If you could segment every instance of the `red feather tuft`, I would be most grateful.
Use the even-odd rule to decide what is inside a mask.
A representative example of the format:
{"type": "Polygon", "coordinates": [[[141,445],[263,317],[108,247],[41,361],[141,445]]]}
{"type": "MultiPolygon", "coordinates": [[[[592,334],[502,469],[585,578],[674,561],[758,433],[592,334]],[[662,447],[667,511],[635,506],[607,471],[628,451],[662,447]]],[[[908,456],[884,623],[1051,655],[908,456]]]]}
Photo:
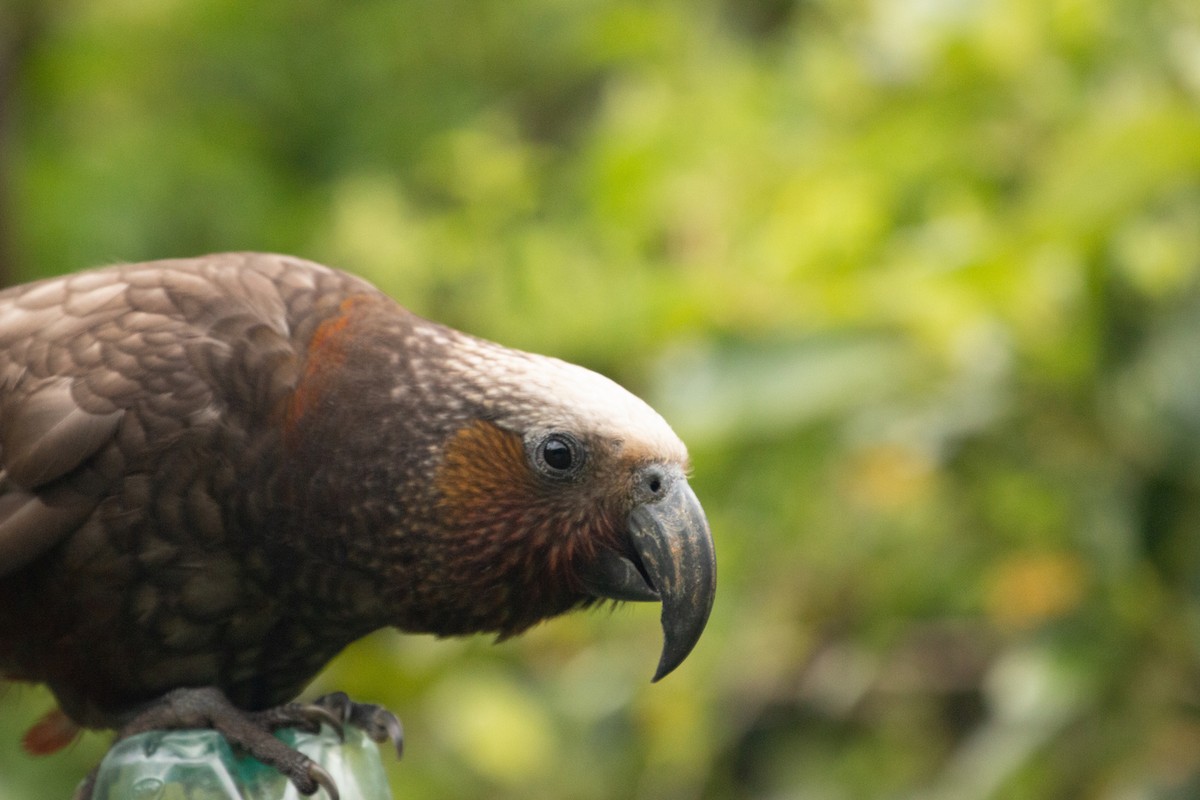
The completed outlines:
{"type": "Polygon", "coordinates": [[[61,709],[56,708],[46,714],[27,731],[22,740],[22,747],[31,755],[47,755],[59,751],[74,741],[81,731],[80,727],[68,718],[61,709]]]}

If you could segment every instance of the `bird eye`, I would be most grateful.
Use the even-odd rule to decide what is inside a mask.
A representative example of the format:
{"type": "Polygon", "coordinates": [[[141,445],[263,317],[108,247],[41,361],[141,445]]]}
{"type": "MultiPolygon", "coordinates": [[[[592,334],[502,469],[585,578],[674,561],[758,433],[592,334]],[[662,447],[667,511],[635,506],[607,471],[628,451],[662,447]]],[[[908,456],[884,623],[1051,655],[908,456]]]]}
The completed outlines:
{"type": "Polygon", "coordinates": [[[558,478],[569,477],[576,473],[583,460],[583,449],[575,437],[562,433],[552,433],[543,438],[538,445],[536,452],[536,462],[541,471],[548,476],[558,478]]]}

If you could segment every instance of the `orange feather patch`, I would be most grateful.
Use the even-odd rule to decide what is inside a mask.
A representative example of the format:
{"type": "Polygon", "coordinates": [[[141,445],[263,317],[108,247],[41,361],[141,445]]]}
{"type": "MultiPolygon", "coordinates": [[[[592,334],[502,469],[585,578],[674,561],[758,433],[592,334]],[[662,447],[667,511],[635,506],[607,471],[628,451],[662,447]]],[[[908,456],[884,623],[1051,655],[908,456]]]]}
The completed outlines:
{"type": "Polygon", "coordinates": [[[519,436],[485,421],[476,421],[456,431],[446,448],[444,464],[438,476],[438,487],[445,507],[458,524],[470,524],[487,520],[497,513],[531,506],[537,488],[534,479],[526,463],[523,444],[519,436]]]}
{"type": "Polygon", "coordinates": [[[284,416],[285,430],[292,431],[309,410],[315,407],[327,388],[329,377],[343,365],[347,356],[347,345],[352,336],[350,330],[351,324],[364,308],[374,304],[375,298],[365,295],[354,295],[344,300],[339,306],[339,313],[325,320],[317,327],[309,341],[303,371],[288,404],[284,416]]]}
{"type": "Polygon", "coordinates": [[[59,708],[55,708],[46,714],[28,729],[22,740],[22,745],[25,751],[33,755],[47,755],[58,751],[75,741],[82,729],[75,723],[59,708]]]}

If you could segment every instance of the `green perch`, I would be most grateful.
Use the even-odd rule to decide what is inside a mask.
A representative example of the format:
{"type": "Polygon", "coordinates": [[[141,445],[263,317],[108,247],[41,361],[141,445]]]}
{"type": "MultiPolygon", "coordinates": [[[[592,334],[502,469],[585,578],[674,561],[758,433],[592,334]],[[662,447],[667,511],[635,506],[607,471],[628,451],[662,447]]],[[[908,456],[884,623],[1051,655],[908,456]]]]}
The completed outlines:
{"type": "MultiPolygon", "coordinates": [[[[145,732],[117,742],[101,762],[95,787],[94,800],[301,800],[296,788],[279,771],[234,750],[220,734],[210,729],[145,732]]],[[[332,775],[343,800],[392,800],[377,746],[358,727],[346,725],[344,743],[328,726],[313,734],[289,728],[278,731],[278,737],[325,768],[332,775]]]]}

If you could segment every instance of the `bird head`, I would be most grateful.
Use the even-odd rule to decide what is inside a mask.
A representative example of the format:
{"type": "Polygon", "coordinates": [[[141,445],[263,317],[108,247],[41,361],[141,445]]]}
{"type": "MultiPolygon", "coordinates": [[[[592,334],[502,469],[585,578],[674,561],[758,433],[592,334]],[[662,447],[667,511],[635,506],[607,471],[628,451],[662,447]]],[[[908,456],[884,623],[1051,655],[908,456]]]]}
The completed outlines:
{"type": "Polygon", "coordinates": [[[285,414],[296,488],[293,504],[304,520],[305,542],[325,541],[328,560],[378,578],[387,625],[445,636],[487,631],[508,638],[547,618],[606,601],[660,601],[664,643],[655,681],[674,670],[691,651],[706,625],[715,593],[715,563],[712,537],[703,511],[688,482],[688,451],[663,418],[641,400],[604,376],[560,360],[513,350],[417,317],[380,295],[343,301],[340,313],[323,322],[312,337],[304,373],[285,414]],[[314,508],[325,524],[312,525],[314,508]]]}
{"type": "Polygon", "coordinates": [[[464,624],[510,636],[551,615],[605,601],[656,601],[662,603],[663,648],[654,681],[674,670],[692,650],[706,625],[716,591],[713,542],[706,517],[688,482],[687,449],[659,414],[616,383],[592,371],[555,359],[512,350],[432,325],[420,335],[436,340],[435,352],[455,354],[439,360],[439,370],[454,384],[453,419],[434,462],[435,514],[442,551],[460,593],[464,586],[474,602],[456,611],[464,624]]]}

